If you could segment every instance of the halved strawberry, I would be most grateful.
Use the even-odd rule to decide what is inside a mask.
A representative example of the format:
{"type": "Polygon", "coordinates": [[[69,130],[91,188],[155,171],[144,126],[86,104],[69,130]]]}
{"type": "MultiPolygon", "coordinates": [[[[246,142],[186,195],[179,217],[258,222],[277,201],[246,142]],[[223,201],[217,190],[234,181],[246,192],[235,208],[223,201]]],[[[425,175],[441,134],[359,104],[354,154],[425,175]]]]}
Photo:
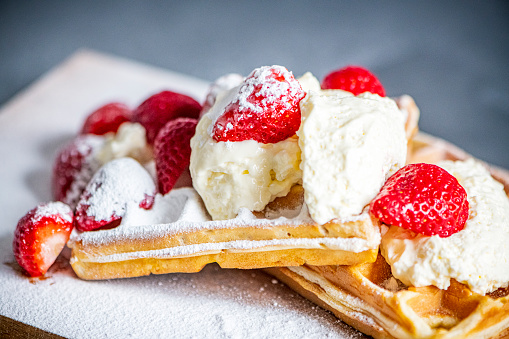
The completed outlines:
{"type": "Polygon", "coordinates": [[[52,190],[54,199],[65,203],[74,208],[82,192],[94,173],[100,167],[100,163],[96,158],[97,153],[104,143],[104,138],[100,136],[90,135],[83,135],[74,139],[60,150],[56,157],[53,169],[52,180],[52,190]]]}
{"type": "Polygon", "coordinates": [[[13,249],[14,255],[18,263],[28,275],[34,277],[43,275],[55,261],[67,242],[73,227],[73,212],[69,206],[60,202],[52,202],[45,204],[41,204],[30,211],[19,220],[15,231],[13,243],[13,249]]]}
{"type": "Polygon", "coordinates": [[[440,167],[430,164],[420,163],[407,165],[399,170],[389,178],[379,193],[372,202],[370,208],[370,213],[386,224],[398,226],[427,236],[438,235],[442,237],[448,237],[464,228],[469,214],[469,205],[465,189],[461,186],[455,177],[440,167]]]}
{"type": "Polygon", "coordinates": [[[233,141],[254,140],[261,143],[276,143],[294,135],[300,126],[301,116],[299,102],[306,95],[300,84],[287,69],[281,66],[265,66],[256,69],[245,79],[236,96],[226,108],[224,113],[218,117],[213,128],[213,138],[217,141],[233,141]]]}
{"type": "Polygon", "coordinates": [[[104,105],[90,114],[85,121],[80,134],[88,134],[103,135],[109,132],[116,133],[119,127],[122,123],[130,121],[132,113],[130,108],[122,103],[115,102],[104,105]]]}
{"type": "Polygon", "coordinates": [[[80,231],[90,231],[105,227],[110,227],[112,223],[119,224],[121,219],[125,214],[128,208],[139,208],[150,209],[153,205],[156,188],[153,180],[149,173],[135,160],[131,158],[119,158],[111,161],[107,163],[96,172],[86,187],[80,199],[76,208],[75,221],[75,227],[80,231]]]}
{"type": "Polygon", "coordinates": [[[339,89],[350,92],[356,95],[366,92],[377,94],[384,98],[385,94],[385,91],[382,85],[376,76],[371,72],[365,68],[357,66],[348,66],[341,69],[329,73],[323,80],[321,85],[322,89],[339,89]]]}
{"type": "Polygon", "coordinates": [[[160,129],[169,121],[179,117],[186,117],[198,119],[202,107],[197,101],[190,97],[185,95],[169,91],[164,91],[150,97],[141,104],[133,113],[132,121],[139,123],[145,127],[147,135],[147,141],[152,145],[160,129]]]}
{"type": "Polygon", "coordinates": [[[165,194],[171,190],[183,172],[189,167],[191,151],[190,140],[194,135],[198,120],[189,118],[178,118],[167,123],[160,131],[154,143],[154,149],[159,192],[165,194]]]}

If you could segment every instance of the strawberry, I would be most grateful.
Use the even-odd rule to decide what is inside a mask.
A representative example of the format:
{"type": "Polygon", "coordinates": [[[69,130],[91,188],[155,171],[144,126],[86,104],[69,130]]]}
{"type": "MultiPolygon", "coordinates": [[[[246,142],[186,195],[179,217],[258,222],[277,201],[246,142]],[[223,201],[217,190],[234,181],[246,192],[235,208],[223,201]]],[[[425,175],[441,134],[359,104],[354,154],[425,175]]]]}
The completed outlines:
{"type": "Polygon", "coordinates": [[[427,236],[437,235],[441,237],[448,237],[464,228],[469,212],[469,206],[466,191],[451,174],[436,165],[420,163],[407,165],[399,170],[389,178],[370,206],[370,213],[386,224],[402,227],[427,236]]]}
{"type": "Polygon", "coordinates": [[[60,202],[52,202],[45,204],[41,204],[30,211],[19,220],[15,231],[13,243],[13,249],[14,255],[18,263],[28,275],[34,277],[43,275],[55,261],[69,239],[73,226],[73,212],[69,206],[60,202]]]}
{"type": "Polygon", "coordinates": [[[181,175],[188,167],[190,162],[191,150],[190,141],[195,133],[196,127],[198,120],[189,118],[178,118],[167,123],[160,131],[154,143],[154,150],[156,166],[157,179],[160,193],[165,194],[171,190],[181,175]]]}
{"type": "Polygon", "coordinates": [[[300,84],[287,69],[281,66],[265,66],[254,70],[244,81],[234,99],[227,105],[223,114],[218,117],[213,128],[213,138],[217,141],[233,141],[254,140],[261,143],[276,143],[294,135],[300,126],[301,116],[299,102],[306,95],[300,84]]]}
{"type": "Polygon", "coordinates": [[[100,166],[99,162],[95,157],[98,152],[104,143],[104,138],[100,136],[90,135],[84,135],[76,138],[60,150],[56,157],[53,169],[52,184],[52,190],[54,199],[64,202],[74,208],[82,192],[94,173],[100,166]]]}
{"type": "Polygon", "coordinates": [[[179,117],[186,117],[198,119],[202,107],[197,101],[188,96],[170,91],[164,91],[150,97],[146,100],[134,111],[132,120],[139,123],[145,127],[147,139],[148,143],[153,144],[159,130],[169,121],[179,117]]]}
{"type": "Polygon", "coordinates": [[[369,92],[380,95],[381,97],[385,97],[385,91],[382,85],[376,76],[368,70],[362,67],[354,66],[348,66],[341,69],[329,73],[323,80],[321,85],[322,89],[339,89],[347,91],[357,95],[365,92],[369,92]]]}
{"type": "Polygon", "coordinates": [[[81,134],[88,134],[103,135],[109,132],[116,133],[119,127],[122,123],[130,121],[132,112],[125,104],[113,102],[105,105],[92,112],[86,119],[81,131],[81,134]]]}
{"type": "Polygon", "coordinates": [[[118,225],[129,207],[150,209],[153,205],[156,188],[151,176],[137,161],[131,158],[119,158],[111,161],[107,163],[96,172],[82,194],[76,208],[75,221],[75,227],[80,231],[90,231],[102,228],[109,228],[113,225],[118,225]]]}

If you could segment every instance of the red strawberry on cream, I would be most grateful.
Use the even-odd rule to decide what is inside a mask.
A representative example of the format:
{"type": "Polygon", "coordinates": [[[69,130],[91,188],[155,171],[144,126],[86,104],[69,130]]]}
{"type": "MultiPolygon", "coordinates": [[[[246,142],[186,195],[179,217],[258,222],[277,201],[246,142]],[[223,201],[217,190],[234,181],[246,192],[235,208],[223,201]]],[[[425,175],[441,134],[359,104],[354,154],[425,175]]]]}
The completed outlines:
{"type": "Polygon", "coordinates": [[[408,229],[421,234],[431,236],[436,234],[441,237],[448,237],[464,228],[468,216],[469,206],[466,193],[464,189],[453,176],[443,169],[435,165],[423,163],[408,165],[400,169],[388,179],[377,196],[372,202],[370,208],[370,213],[388,225],[394,225],[408,229]]]}
{"type": "Polygon", "coordinates": [[[289,71],[280,66],[266,66],[255,70],[240,85],[218,95],[214,104],[198,123],[195,136],[191,140],[191,156],[190,169],[194,187],[202,197],[209,212],[214,219],[227,219],[235,217],[241,208],[246,208],[252,211],[262,210],[268,203],[278,197],[286,195],[292,186],[301,181],[300,160],[300,151],[295,133],[300,124],[300,111],[299,102],[306,95],[300,84],[289,71]]]}
{"type": "Polygon", "coordinates": [[[80,231],[90,231],[109,226],[113,223],[118,224],[129,208],[136,208],[151,209],[156,191],[156,187],[150,174],[135,160],[131,158],[121,158],[110,161],[98,170],[87,186],[81,197],[76,209],[75,224],[76,228],[80,231]]]}
{"type": "Polygon", "coordinates": [[[163,91],[148,98],[135,109],[131,121],[140,123],[146,130],[147,143],[153,144],[159,130],[169,121],[179,117],[185,117],[197,119],[199,117],[202,107],[196,100],[186,95],[170,91],[163,91]]]}
{"type": "Polygon", "coordinates": [[[85,121],[80,134],[88,134],[103,135],[110,132],[116,133],[121,124],[130,121],[131,117],[131,109],[122,103],[113,102],[100,107],[91,113],[85,121]]]}
{"type": "Polygon", "coordinates": [[[299,102],[306,95],[300,84],[286,68],[279,66],[257,68],[244,80],[233,99],[219,116],[215,122],[213,130],[213,138],[217,141],[233,141],[254,140],[260,143],[276,143],[294,135],[300,125],[300,111],[299,102]]]}
{"type": "MultiPolygon", "coordinates": [[[[411,222],[408,228],[397,226],[384,227],[382,234],[381,252],[391,267],[393,275],[405,284],[418,287],[432,285],[442,289],[448,289],[452,279],[465,284],[476,293],[485,294],[508,286],[509,278],[509,266],[507,262],[509,251],[507,244],[509,237],[509,199],[502,184],[495,180],[481,163],[471,159],[466,161],[442,161],[437,164],[442,170],[447,172],[459,182],[447,185],[445,197],[442,193],[444,189],[439,189],[439,193],[429,195],[429,202],[422,203],[427,193],[423,193],[414,201],[419,204],[418,213],[426,204],[435,210],[432,223],[440,219],[446,220],[446,225],[430,227],[430,223],[424,222],[426,229],[437,229],[431,237],[422,227],[415,229],[411,222]],[[464,195],[461,191],[456,194],[450,192],[450,186],[457,186],[459,184],[466,193],[468,209],[462,203],[464,195]],[[455,205],[464,207],[451,209],[450,214],[439,217],[445,211],[441,207],[449,205],[450,200],[455,205]],[[453,230],[451,235],[445,237],[441,236],[444,230],[453,230]],[[439,207],[435,201],[436,197],[445,198],[439,207]],[[465,211],[467,219],[465,224],[465,211]]],[[[449,179],[440,179],[441,183],[431,185],[441,187],[449,179]]],[[[401,216],[401,220],[408,219],[411,213],[407,212],[407,216],[401,216]]],[[[383,198],[379,203],[383,204],[383,198]]],[[[380,207],[374,207],[375,211],[380,207]]]]}
{"type": "Polygon", "coordinates": [[[197,123],[197,119],[187,118],[178,118],[167,123],[159,132],[154,144],[157,176],[159,191],[162,195],[170,192],[183,172],[188,169],[191,152],[190,140],[195,133],[197,123]]]}
{"type": "Polygon", "coordinates": [[[385,90],[378,78],[370,71],[365,68],[357,66],[348,66],[329,73],[323,80],[321,85],[322,89],[338,89],[350,92],[355,95],[367,92],[380,95],[381,97],[385,97],[385,90]]]}

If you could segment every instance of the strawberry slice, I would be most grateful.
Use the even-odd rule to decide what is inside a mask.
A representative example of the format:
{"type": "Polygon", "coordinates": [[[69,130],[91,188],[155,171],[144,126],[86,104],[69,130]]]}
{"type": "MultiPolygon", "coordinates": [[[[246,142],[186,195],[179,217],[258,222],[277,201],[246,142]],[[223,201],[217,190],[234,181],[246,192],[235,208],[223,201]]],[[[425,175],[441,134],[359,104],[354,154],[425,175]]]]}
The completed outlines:
{"type": "Polygon", "coordinates": [[[56,157],[53,169],[52,182],[52,190],[54,199],[65,203],[74,208],[79,199],[80,195],[95,172],[100,167],[100,163],[96,158],[96,156],[103,145],[105,140],[102,136],[88,135],[84,135],[76,138],[60,150],[56,157]]]}
{"type": "Polygon", "coordinates": [[[113,102],[105,105],[99,108],[90,114],[85,121],[80,134],[88,134],[103,135],[109,132],[116,133],[119,127],[122,123],[130,121],[132,112],[124,103],[113,102]]]}
{"type": "Polygon", "coordinates": [[[456,178],[442,168],[435,165],[421,163],[407,165],[399,170],[387,180],[380,192],[372,202],[370,206],[370,213],[385,224],[398,226],[428,236],[437,235],[441,237],[448,237],[464,228],[469,214],[469,205],[465,189],[460,185],[456,178]]]}
{"type": "Polygon", "coordinates": [[[213,128],[213,138],[217,141],[233,141],[254,140],[261,143],[276,143],[294,135],[300,126],[301,116],[299,102],[306,95],[300,84],[287,69],[281,66],[265,66],[256,69],[245,79],[234,99],[227,105],[223,114],[218,117],[213,128]]]}
{"type": "Polygon", "coordinates": [[[90,231],[102,228],[110,228],[118,225],[125,214],[128,208],[137,208],[150,209],[153,204],[156,191],[155,185],[151,176],[137,161],[131,158],[119,158],[111,161],[107,163],[96,172],[86,187],[76,207],[75,226],[79,231],[90,231]]]}
{"type": "Polygon", "coordinates": [[[160,131],[154,143],[154,150],[156,166],[157,179],[160,193],[165,194],[171,190],[183,172],[189,167],[191,152],[190,140],[194,136],[196,127],[198,122],[196,119],[186,118],[178,118],[167,123],[160,131]]]}
{"type": "Polygon", "coordinates": [[[382,85],[376,76],[371,72],[363,67],[355,66],[348,66],[341,69],[329,73],[323,80],[321,85],[322,89],[339,89],[353,93],[354,95],[358,95],[362,93],[367,92],[380,95],[381,97],[385,97],[385,91],[382,85]]]}
{"type": "Polygon", "coordinates": [[[153,144],[159,130],[169,121],[179,117],[186,117],[198,119],[202,107],[197,101],[190,97],[185,95],[169,91],[164,91],[150,97],[141,104],[133,113],[132,121],[139,123],[145,127],[148,143],[153,144]]]}
{"type": "Polygon", "coordinates": [[[69,206],[60,202],[52,202],[45,204],[41,204],[30,211],[19,220],[15,231],[13,243],[13,249],[14,255],[18,263],[29,276],[36,277],[45,274],[49,268],[54,262],[64,247],[70,236],[73,226],[73,212],[69,206]]]}

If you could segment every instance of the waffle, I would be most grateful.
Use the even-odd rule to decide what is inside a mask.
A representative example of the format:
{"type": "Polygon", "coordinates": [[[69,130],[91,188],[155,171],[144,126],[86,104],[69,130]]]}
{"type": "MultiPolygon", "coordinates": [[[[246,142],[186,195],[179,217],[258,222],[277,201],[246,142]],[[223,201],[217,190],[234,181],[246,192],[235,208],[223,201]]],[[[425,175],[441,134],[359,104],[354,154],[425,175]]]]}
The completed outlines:
{"type": "MultiPolygon", "coordinates": [[[[237,218],[223,221],[213,221],[203,213],[204,208],[198,194],[190,188],[173,190],[167,199],[174,209],[182,212],[175,221],[167,224],[139,226],[121,225],[114,229],[91,232],[73,232],[68,246],[72,248],[71,264],[78,277],[85,279],[107,279],[176,272],[198,272],[208,263],[217,262],[221,267],[246,269],[287,265],[301,265],[305,263],[320,265],[339,262],[349,264],[375,260],[380,239],[379,225],[365,213],[356,220],[341,224],[333,222],[320,226],[309,219],[298,217],[267,219],[262,212],[257,213],[258,217],[245,209],[237,218]]],[[[267,206],[266,213],[271,214],[276,210],[294,211],[292,205],[301,203],[303,193],[301,186],[295,186],[286,198],[277,200],[267,206]]]]}
{"type": "MultiPolygon", "coordinates": [[[[198,272],[207,264],[215,262],[224,268],[248,269],[281,266],[318,265],[349,265],[375,261],[380,243],[380,225],[366,210],[351,220],[333,221],[323,225],[316,224],[310,217],[305,206],[302,187],[296,184],[287,196],[278,198],[267,205],[263,211],[253,212],[245,210],[233,219],[222,221],[212,221],[207,213],[199,196],[192,188],[173,190],[166,199],[165,204],[181,214],[172,217],[170,223],[138,226],[129,225],[123,221],[121,225],[114,229],[79,233],[75,229],[67,245],[72,249],[71,264],[77,275],[83,279],[109,279],[178,272],[198,272]]],[[[409,140],[416,134],[419,111],[411,97],[404,96],[396,100],[407,121],[405,128],[409,140]]]]}
{"type": "MultiPolygon", "coordinates": [[[[442,290],[433,286],[419,287],[406,286],[392,276],[390,267],[379,253],[376,262],[349,266],[309,266],[278,268],[270,268],[265,271],[276,277],[303,296],[335,314],[340,319],[362,332],[376,338],[509,338],[509,288],[499,289],[484,296],[472,292],[468,287],[453,280],[448,290],[442,290]]],[[[444,141],[425,134],[418,134],[413,140],[413,152],[409,162],[435,162],[441,160],[462,160],[470,157],[464,151],[444,141]]],[[[509,196],[509,172],[494,167],[490,167],[493,176],[504,184],[506,192],[509,196]]]]}

